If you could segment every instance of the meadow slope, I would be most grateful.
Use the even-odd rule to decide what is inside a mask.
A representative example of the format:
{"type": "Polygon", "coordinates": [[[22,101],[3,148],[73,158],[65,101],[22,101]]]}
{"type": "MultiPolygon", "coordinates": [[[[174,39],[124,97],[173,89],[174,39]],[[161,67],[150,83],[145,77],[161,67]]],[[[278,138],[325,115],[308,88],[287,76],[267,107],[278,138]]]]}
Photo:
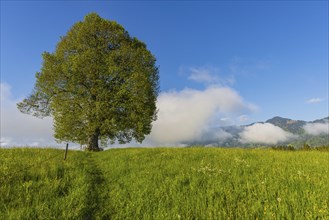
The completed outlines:
{"type": "Polygon", "coordinates": [[[309,151],[276,151],[268,149],[236,149],[200,148],[114,149],[97,153],[70,151],[67,160],[63,162],[63,151],[51,149],[24,149],[0,149],[0,219],[285,219],[329,219],[329,152],[309,151]]]}

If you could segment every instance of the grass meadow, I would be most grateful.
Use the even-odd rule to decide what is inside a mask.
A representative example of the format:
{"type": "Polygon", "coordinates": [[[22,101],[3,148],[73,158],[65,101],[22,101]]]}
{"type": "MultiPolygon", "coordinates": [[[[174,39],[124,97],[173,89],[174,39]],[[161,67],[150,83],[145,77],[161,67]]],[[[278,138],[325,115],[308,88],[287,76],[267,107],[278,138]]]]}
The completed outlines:
{"type": "Polygon", "coordinates": [[[116,149],[95,153],[76,151],[69,151],[67,160],[63,160],[63,151],[52,149],[0,149],[0,219],[329,219],[329,152],[311,151],[280,151],[268,149],[234,149],[212,148],[162,148],[116,149]]]}

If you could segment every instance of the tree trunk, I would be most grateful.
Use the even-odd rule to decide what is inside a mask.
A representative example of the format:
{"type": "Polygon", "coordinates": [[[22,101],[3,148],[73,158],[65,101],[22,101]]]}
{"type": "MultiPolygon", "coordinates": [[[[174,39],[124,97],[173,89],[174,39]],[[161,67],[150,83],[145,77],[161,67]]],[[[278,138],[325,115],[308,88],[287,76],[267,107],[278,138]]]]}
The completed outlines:
{"type": "Polygon", "coordinates": [[[88,140],[88,144],[86,150],[91,151],[100,151],[99,144],[98,146],[98,141],[100,133],[99,129],[97,128],[94,133],[89,136],[88,140]]]}

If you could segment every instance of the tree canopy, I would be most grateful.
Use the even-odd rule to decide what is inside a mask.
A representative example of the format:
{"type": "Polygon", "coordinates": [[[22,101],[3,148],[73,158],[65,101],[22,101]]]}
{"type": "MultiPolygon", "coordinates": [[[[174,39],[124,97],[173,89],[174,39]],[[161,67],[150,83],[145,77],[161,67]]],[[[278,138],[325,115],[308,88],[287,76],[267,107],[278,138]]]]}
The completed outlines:
{"type": "Polygon", "coordinates": [[[114,21],[110,21],[102,18],[93,12],[85,16],[84,20],[73,25],[66,35],[62,37],[53,53],[43,52],[43,62],[41,71],[36,73],[36,82],[32,94],[17,105],[19,110],[24,113],[31,114],[38,117],[52,116],[54,120],[54,135],[57,141],[66,141],[87,145],[88,150],[99,150],[99,139],[105,143],[117,141],[121,143],[126,143],[134,139],[138,142],[142,142],[147,134],[151,133],[152,123],[156,118],[156,101],[159,90],[159,74],[155,58],[147,48],[146,44],[134,37],[131,37],[123,27],[114,21]]]}

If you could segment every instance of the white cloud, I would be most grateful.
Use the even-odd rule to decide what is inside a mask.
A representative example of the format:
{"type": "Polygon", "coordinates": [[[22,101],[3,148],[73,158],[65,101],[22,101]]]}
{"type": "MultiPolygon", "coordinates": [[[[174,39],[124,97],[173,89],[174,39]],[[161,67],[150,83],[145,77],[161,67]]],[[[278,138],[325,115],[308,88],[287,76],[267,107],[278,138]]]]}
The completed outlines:
{"type": "Polygon", "coordinates": [[[317,135],[328,134],[329,136],[329,121],[326,121],[326,123],[309,123],[305,125],[303,127],[306,133],[312,135],[316,136],[317,135]]]}
{"type": "Polygon", "coordinates": [[[212,66],[201,66],[199,67],[181,67],[179,71],[181,75],[187,75],[187,78],[192,81],[199,83],[202,83],[208,85],[221,85],[221,86],[234,84],[235,80],[233,76],[234,75],[227,75],[221,74],[221,77],[219,68],[212,66]]]}
{"type": "Polygon", "coordinates": [[[2,147],[9,146],[27,146],[25,145],[34,146],[56,146],[57,144],[53,137],[52,123],[52,119],[50,118],[39,119],[30,115],[22,114],[17,108],[15,104],[21,100],[16,100],[12,98],[11,92],[11,88],[8,84],[1,82],[0,87],[1,85],[1,123],[0,138],[1,136],[0,144],[2,147]]]}
{"type": "Polygon", "coordinates": [[[319,103],[323,101],[323,99],[319,98],[313,98],[306,100],[307,105],[308,104],[312,104],[319,103]]]}
{"type": "Polygon", "coordinates": [[[295,137],[295,135],[285,131],[279,127],[269,123],[257,123],[255,124],[244,128],[244,130],[239,134],[240,136],[240,141],[243,143],[250,143],[269,144],[278,144],[278,143],[287,141],[295,137]]]}
{"type": "MultiPolygon", "coordinates": [[[[186,89],[179,91],[164,92],[159,95],[157,105],[159,110],[158,115],[158,120],[154,122],[152,131],[147,140],[157,145],[162,144],[168,145],[173,144],[195,141],[201,141],[205,136],[209,136],[209,128],[213,123],[216,118],[224,118],[233,115],[237,116],[243,113],[254,111],[256,108],[254,105],[244,102],[242,98],[236,91],[231,88],[225,87],[213,86],[204,90],[186,89]]],[[[227,138],[229,136],[223,132],[216,133],[212,133],[211,136],[217,136],[217,139],[227,138]]]]}
{"type": "Polygon", "coordinates": [[[191,72],[188,78],[190,80],[201,83],[206,83],[213,84],[219,82],[219,77],[215,74],[219,71],[217,68],[209,67],[203,67],[195,68],[197,67],[193,67],[189,68],[190,71],[191,72]]]}
{"type": "Polygon", "coordinates": [[[5,83],[2,83],[1,81],[0,86],[0,92],[1,102],[3,102],[9,99],[10,97],[11,99],[11,91],[10,93],[11,88],[9,84],[5,83]]]}

